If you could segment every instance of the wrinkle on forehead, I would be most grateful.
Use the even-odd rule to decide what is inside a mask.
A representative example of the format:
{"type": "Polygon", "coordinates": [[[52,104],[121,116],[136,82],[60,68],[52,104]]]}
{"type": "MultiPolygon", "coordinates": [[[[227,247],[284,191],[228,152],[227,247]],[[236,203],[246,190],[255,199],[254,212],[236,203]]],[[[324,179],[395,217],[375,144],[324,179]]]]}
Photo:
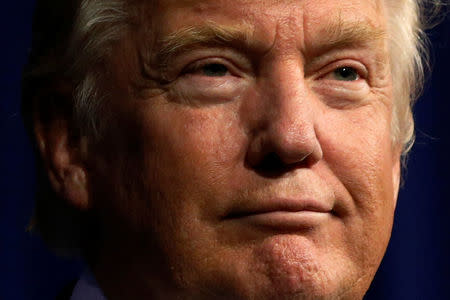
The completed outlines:
{"type": "MultiPolygon", "coordinates": [[[[340,1],[331,7],[329,11],[319,11],[313,7],[319,3],[315,2],[309,2],[305,6],[305,10],[303,23],[304,37],[305,44],[311,45],[317,42],[323,43],[325,41],[332,47],[339,48],[340,46],[363,44],[385,40],[386,36],[386,20],[384,14],[383,1],[372,0],[362,2],[356,1],[340,1]]],[[[330,2],[325,0],[315,0],[322,2],[330,2]]]]}
{"type": "Polygon", "coordinates": [[[362,2],[354,0],[331,2],[327,0],[288,0],[284,1],[276,0],[263,1],[264,5],[258,5],[258,1],[252,0],[236,1],[236,6],[226,5],[226,1],[218,0],[214,1],[204,0],[161,0],[163,1],[149,1],[156,4],[151,11],[145,10],[145,14],[153,14],[157,11],[163,12],[149,18],[156,27],[147,32],[153,37],[144,37],[144,41],[154,40],[153,46],[147,47],[142,44],[145,61],[154,66],[154,62],[158,60],[158,65],[164,64],[178,51],[198,45],[225,46],[240,44],[244,50],[255,52],[265,53],[274,47],[278,39],[284,45],[297,42],[297,49],[326,51],[326,49],[344,47],[350,45],[358,45],[368,42],[383,40],[385,36],[384,27],[384,15],[379,12],[384,0],[369,0],[362,2]],[[319,10],[320,3],[331,6],[329,11],[319,10]],[[273,21],[261,23],[261,14],[264,19],[273,21]],[[174,22],[167,22],[169,13],[174,22]]]}
{"type": "MultiPolygon", "coordinates": [[[[275,21],[284,22],[288,21],[291,25],[303,27],[302,31],[312,31],[316,28],[320,28],[322,23],[327,20],[338,19],[345,19],[349,20],[374,22],[380,16],[383,0],[368,0],[362,1],[352,0],[331,2],[327,0],[268,0],[264,1],[246,0],[235,1],[235,5],[227,5],[229,0],[162,0],[157,2],[158,11],[162,12],[162,16],[156,16],[160,23],[164,21],[166,15],[172,15],[174,21],[164,26],[158,26],[157,31],[163,34],[167,34],[175,30],[188,24],[195,25],[210,21],[213,17],[215,21],[224,25],[224,23],[235,24],[244,20],[251,23],[263,15],[275,21]],[[318,9],[319,6],[330,6],[329,10],[318,9]]],[[[276,26],[272,28],[257,28],[261,31],[274,31],[276,26]]],[[[259,27],[265,24],[253,24],[259,27]]]]}

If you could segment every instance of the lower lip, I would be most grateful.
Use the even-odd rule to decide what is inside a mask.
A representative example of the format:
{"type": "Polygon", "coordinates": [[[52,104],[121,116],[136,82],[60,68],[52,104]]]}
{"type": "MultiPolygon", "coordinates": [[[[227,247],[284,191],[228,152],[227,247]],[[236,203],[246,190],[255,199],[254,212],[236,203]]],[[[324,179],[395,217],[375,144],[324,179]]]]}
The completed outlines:
{"type": "Polygon", "coordinates": [[[269,229],[282,230],[300,230],[311,229],[318,226],[329,218],[330,214],[326,212],[304,211],[292,212],[278,211],[274,211],[276,212],[271,212],[254,214],[243,217],[240,219],[251,225],[269,228],[269,229]]]}

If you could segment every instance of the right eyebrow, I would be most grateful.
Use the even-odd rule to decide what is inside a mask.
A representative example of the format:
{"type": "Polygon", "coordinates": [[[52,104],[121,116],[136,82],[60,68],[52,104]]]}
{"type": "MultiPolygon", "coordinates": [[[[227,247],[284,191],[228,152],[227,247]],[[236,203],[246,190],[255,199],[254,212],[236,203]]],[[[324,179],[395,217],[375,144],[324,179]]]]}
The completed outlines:
{"type": "Polygon", "coordinates": [[[157,54],[155,56],[155,61],[161,66],[166,65],[172,57],[187,50],[192,49],[198,46],[220,47],[232,45],[235,48],[250,50],[250,48],[256,48],[250,45],[250,38],[253,34],[251,27],[245,24],[241,25],[220,25],[210,22],[205,24],[194,26],[189,26],[172,33],[160,40],[157,54]]]}

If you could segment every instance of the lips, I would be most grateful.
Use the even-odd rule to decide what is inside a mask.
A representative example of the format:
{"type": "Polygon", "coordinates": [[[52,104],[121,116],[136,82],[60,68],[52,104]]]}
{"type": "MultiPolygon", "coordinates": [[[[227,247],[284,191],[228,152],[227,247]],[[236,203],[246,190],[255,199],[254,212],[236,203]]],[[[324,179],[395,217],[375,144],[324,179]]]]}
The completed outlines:
{"type": "Polygon", "coordinates": [[[275,199],[262,200],[245,203],[234,209],[226,216],[226,219],[244,223],[249,225],[274,229],[293,230],[311,228],[319,225],[332,215],[332,204],[324,201],[319,201],[312,199],[279,198],[275,199]]]}
{"type": "Polygon", "coordinates": [[[304,211],[323,213],[329,213],[332,209],[332,205],[324,202],[325,201],[316,201],[312,199],[302,199],[282,198],[277,199],[261,200],[250,201],[246,203],[242,203],[237,207],[233,209],[227,216],[227,218],[239,218],[248,216],[252,215],[269,213],[276,212],[306,212],[304,211]]]}

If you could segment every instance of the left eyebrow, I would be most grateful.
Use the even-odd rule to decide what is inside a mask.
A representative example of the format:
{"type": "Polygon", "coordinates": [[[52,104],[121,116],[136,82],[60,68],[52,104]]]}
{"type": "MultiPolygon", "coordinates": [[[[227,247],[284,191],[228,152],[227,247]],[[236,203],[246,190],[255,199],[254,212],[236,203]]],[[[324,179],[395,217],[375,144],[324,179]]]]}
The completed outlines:
{"type": "Polygon", "coordinates": [[[333,20],[323,26],[316,34],[319,38],[313,38],[311,42],[308,46],[309,52],[319,52],[323,53],[333,49],[340,49],[348,47],[352,47],[366,45],[371,45],[386,39],[386,31],[382,28],[374,26],[367,22],[361,21],[346,21],[339,18],[337,20],[333,20]]]}
{"type": "Polygon", "coordinates": [[[233,46],[236,48],[245,49],[255,48],[250,45],[250,38],[253,34],[252,28],[244,23],[241,25],[219,25],[209,22],[205,24],[194,26],[188,26],[170,34],[159,41],[158,48],[155,58],[159,65],[164,65],[168,63],[172,57],[187,50],[203,45],[204,46],[214,47],[233,46]]]}

